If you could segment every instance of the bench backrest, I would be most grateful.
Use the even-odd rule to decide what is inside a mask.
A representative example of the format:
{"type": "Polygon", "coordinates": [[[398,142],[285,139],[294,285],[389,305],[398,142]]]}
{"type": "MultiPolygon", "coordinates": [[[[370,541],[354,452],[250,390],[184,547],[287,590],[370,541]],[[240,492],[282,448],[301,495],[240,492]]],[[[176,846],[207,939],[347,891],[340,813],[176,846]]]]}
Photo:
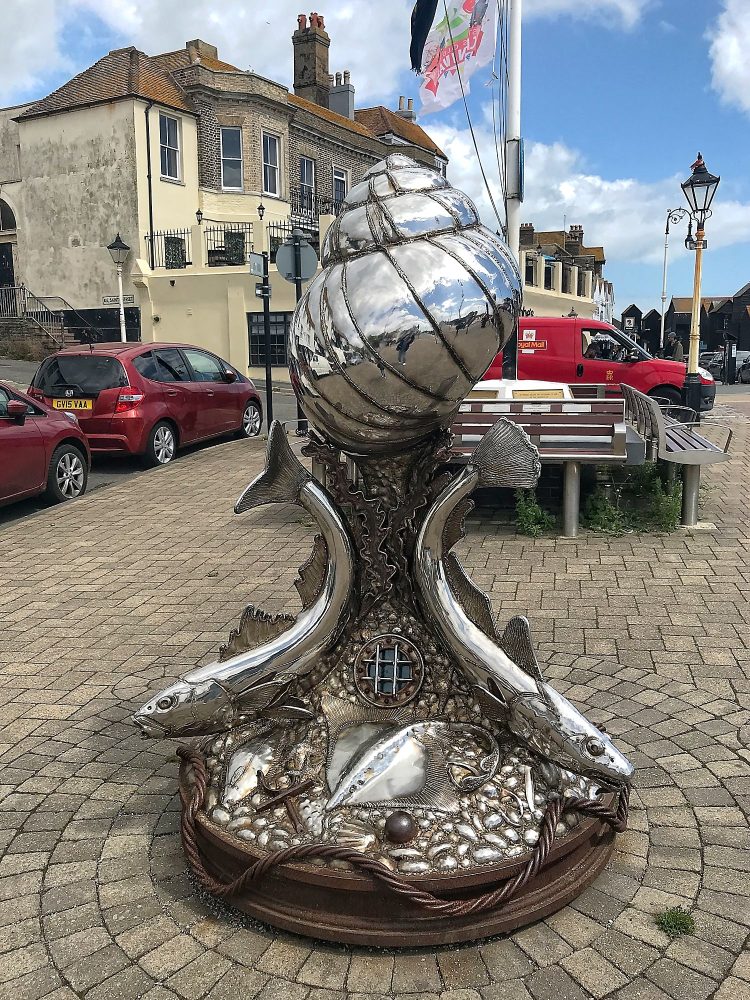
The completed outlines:
{"type": "Polygon", "coordinates": [[[664,416],[659,405],[655,400],[626,384],[622,384],[621,389],[625,405],[625,419],[631,424],[646,441],[652,452],[651,456],[652,460],[663,456],[666,446],[666,424],[664,416]]]}
{"type": "Polygon", "coordinates": [[[515,401],[478,401],[469,399],[462,404],[451,428],[454,437],[453,452],[469,456],[484,435],[500,417],[505,417],[522,427],[538,449],[541,458],[550,461],[601,461],[605,459],[624,460],[626,453],[626,430],[624,420],[624,399],[592,400],[588,402],[565,400],[515,401]]]}

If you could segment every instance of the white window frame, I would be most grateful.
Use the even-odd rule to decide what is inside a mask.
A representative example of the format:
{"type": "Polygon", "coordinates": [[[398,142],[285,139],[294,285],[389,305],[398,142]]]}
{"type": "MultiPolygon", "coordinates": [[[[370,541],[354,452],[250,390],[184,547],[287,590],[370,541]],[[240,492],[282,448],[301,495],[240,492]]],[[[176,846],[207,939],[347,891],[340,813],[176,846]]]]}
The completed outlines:
{"type": "Polygon", "coordinates": [[[239,126],[220,126],[220,152],[221,174],[221,186],[223,190],[240,192],[244,190],[244,166],[242,136],[242,128],[239,126]],[[237,163],[238,157],[225,157],[223,144],[224,134],[228,129],[239,133],[239,148],[240,154],[239,158],[240,178],[240,182],[239,186],[231,186],[224,183],[224,163],[225,159],[237,163]]]}
{"type": "Polygon", "coordinates": [[[160,176],[162,180],[174,182],[181,182],[182,178],[181,119],[163,112],[159,112],[159,132],[160,154],[160,176]],[[176,176],[169,174],[165,174],[162,169],[162,153],[163,149],[172,150],[176,153],[176,176]],[[176,145],[172,146],[168,143],[162,143],[162,120],[174,122],[176,127],[176,145]]]}
{"type": "Polygon", "coordinates": [[[348,195],[350,188],[350,175],[348,170],[334,165],[332,169],[332,194],[334,202],[336,201],[336,188],[337,172],[344,176],[343,177],[345,184],[345,188],[344,199],[348,195]]]}
{"type": "Polygon", "coordinates": [[[311,211],[314,207],[317,188],[317,164],[314,158],[307,156],[300,156],[299,188],[300,192],[300,198],[304,208],[311,211]],[[311,164],[312,168],[312,183],[303,182],[302,175],[302,166],[305,162],[311,164]],[[304,201],[309,193],[309,205],[304,205],[304,201]]]}
{"type": "Polygon", "coordinates": [[[262,188],[263,194],[273,197],[281,197],[281,137],[278,133],[262,130],[261,135],[262,177],[262,188]],[[274,165],[266,162],[265,142],[266,138],[275,140],[276,146],[277,163],[274,165]],[[276,171],[276,190],[270,190],[266,184],[266,166],[276,171]]]}

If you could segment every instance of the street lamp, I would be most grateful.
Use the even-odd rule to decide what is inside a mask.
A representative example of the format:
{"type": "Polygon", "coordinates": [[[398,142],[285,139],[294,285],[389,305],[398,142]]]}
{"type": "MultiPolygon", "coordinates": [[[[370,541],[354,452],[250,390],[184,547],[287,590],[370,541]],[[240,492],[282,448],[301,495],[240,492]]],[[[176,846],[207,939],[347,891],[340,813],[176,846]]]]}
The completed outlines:
{"type": "Polygon", "coordinates": [[[676,225],[678,222],[689,214],[687,209],[679,207],[675,209],[668,209],[666,220],[664,252],[662,289],[661,300],[662,307],[661,314],[659,347],[663,351],[664,346],[665,318],[667,291],[667,273],[670,224],[676,225]]]}
{"type": "Polygon", "coordinates": [[[118,231],[115,239],[107,248],[117,269],[119,302],[120,328],[120,338],[122,342],[127,342],[123,295],[122,275],[123,267],[131,248],[122,240],[118,231]]]}
{"type": "Polygon", "coordinates": [[[203,218],[203,213],[201,209],[200,208],[195,212],[197,224],[200,226],[202,224],[203,218]]]}
{"type": "Polygon", "coordinates": [[[690,219],[696,223],[695,240],[689,243],[690,248],[694,248],[696,254],[695,261],[689,355],[686,376],[683,390],[684,404],[699,414],[701,402],[701,385],[698,367],[700,336],[700,303],[702,252],[706,245],[704,229],[706,220],[711,216],[711,205],[721,178],[708,172],[700,152],[692,167],[691,176],[680,185],[688,203],[690,219]]]}
{"type": "Polygon", "coordinates": [[[260,221],[262,222],[266,211],[265,207],[261,201],[258,206],[257,210],[260,221]]]}

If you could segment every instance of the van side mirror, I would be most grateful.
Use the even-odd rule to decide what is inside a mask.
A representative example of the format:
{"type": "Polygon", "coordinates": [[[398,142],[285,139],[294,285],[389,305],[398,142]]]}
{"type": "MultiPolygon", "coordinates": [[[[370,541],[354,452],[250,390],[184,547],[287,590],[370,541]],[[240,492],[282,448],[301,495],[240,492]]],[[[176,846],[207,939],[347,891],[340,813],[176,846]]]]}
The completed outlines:
{"type": "Polygon", "coordinates": [[[28,412],[27,404],[18,400],[8,400],[6,412],[8,416],[14,420],[18,425],[23,426],[28,412]]]}

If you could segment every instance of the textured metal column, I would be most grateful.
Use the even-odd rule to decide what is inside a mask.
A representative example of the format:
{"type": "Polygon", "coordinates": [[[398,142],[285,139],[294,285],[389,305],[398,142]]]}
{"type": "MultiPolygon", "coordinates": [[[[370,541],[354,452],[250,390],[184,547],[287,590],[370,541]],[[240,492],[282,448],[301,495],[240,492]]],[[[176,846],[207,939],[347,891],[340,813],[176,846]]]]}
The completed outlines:
{"type": "Polygon", "coordinates": [[[681,522],[682,526],[688,527],[695,526],[698,521],[698,504],[700,481],[700,465],[684,465],[683,470],[683,489],[681,522]]]}
{"type": "Polygon", "coordinates": [[[580,462],[565,462],[564,467],[563,501],[562,518],[563,522],[562,533],[564,537],[576,537],[578,532],[580,497],[580,462]]]}

